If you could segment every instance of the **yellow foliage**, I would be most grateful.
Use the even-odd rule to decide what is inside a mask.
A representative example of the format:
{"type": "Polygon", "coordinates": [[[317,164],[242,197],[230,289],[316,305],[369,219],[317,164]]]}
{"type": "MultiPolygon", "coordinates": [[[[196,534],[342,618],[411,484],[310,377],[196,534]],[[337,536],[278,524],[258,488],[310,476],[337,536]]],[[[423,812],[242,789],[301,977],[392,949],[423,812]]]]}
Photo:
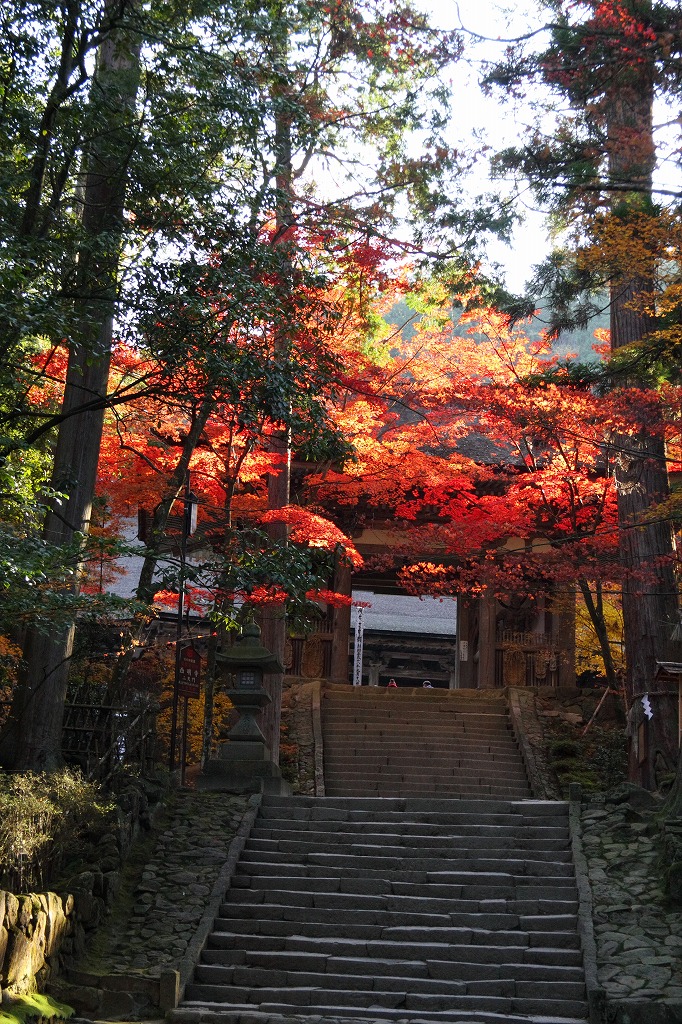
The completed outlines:
{"type": "MultiPolygon", "coordinates": [[[[159,692],[159,701],[161,709],[157,717],[157,732],[158,754],[161,760],[165,760],[169,757],[172,717],[175,665],[173,652],[160,654],[155,661],[155,669],[153,679],[159,692]]],[[[201,752],[205,702],[205,687],[203,679],[200,698],[188,700],[187,764],[199,763],[201,752]]],[[[226,725],[233,706],[225,694],[217,691],[214,695],[213,720],[213,740],[214,744],[226,731],[226,725]]],[[[177,756],[179,759],[185,700],[181,697],[178,702],[177,735],[177,756]]]]}
{"type": "Polygon", "coordinates": [[[6,637],[0,634],[0,727],[3,724],[8,714],[13,691],[17,683],[19,666],[21,661],[22,653],[20,648],[6,637]]]}
{"type": "MultiPolygon", "coordinates": [[[[604,667],[599,642],[583,599],[579,595],[576,608],[576,671],[578,675],[585,671],[592,671],[604,676],[604,667]]],[[[623,637],[623,621],[620,600],[616,595],[604,596],[604,614],[615,670],[619,671],[624,669],[623,637]]]]}

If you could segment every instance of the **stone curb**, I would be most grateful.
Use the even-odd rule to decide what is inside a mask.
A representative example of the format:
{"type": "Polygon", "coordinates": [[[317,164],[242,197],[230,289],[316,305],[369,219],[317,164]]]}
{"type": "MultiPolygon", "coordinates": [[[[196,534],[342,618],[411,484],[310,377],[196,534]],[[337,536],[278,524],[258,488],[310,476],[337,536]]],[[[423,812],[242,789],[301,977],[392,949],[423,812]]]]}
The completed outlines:
{"type": "Polygon", "coordinates": [[[323,741],[321,717],[321,683],[319,679],[314,681],[312,693],[312,702],[311,706],[314,749],[314,774],[315,796],[321,797],[325,796],[323,745],[323,741]]]}
{"type": "Polygon", "coordinates": [[[175,1008],[183,997],[185,988],[192,976],[194,969],[205,946],[228,889],[238,861],[252,828],[262,801],[262,794],[256,794],[249,799],[249,806],[236,833],[233,838],[228,849],[227,857],[215,882],[199,924],[176,971],[166,971],[161,974],[159,985],[159,1005],[163,1013],[175,1008]]]}
{"type": "Polygon", "coordinates": [[[578,895],[577,926],[582,951],[585,982],[591,1024],[603,1024],[606,1020],[606,992],[600,985],[598,979],[596,942],[594,933],[592,896],[587,863],[582,846],[581,801],[580,793],[572,788],[571,797],[569,804],[569,827],[578,895]]]}
{"type": "Polygon", "coordinates": [[[541,776],[537,769],[536,760],[533,750],[527,738],[523,723],[522,714],[519,702],[519,695],[517,689],[513,687],[508,687],[508,704],[513,734],[520,751],[532,794],[535,799],[550,799],[542,782],[541,776]]]}

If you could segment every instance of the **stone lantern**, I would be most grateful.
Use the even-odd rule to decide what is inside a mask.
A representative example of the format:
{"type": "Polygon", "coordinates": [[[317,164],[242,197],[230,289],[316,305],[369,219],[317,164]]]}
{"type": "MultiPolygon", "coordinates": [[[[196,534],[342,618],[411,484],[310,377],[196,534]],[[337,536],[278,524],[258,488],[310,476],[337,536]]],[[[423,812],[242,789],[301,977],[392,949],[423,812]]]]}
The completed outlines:
{"type": "Polygon", "coordinates": [[[226,691],[233,705],[240,714],[240,718],[228,735],[228,742],[257,743],[262,745],[268,758],[270,753],[265,746],[265,739],[254,716],[272,699],[263,687],[263,675],[267,673],[282,672],[282,667],[276,656],[261,644],[259,626],[252,621],[245,625],[239,638],[227,652],[217,654],[216,658],[218,665],[228,670],[234,677],[234,687],[226,691]]]}
{"type": "Polygon", "coordinates": [[[244,626],[241,635],[230,649],[216,656],[218,675],[229,673],[233,679],[233,685],[225,691],[239,714],[239,719],[229,732],[227,740],[221,744],[218,757],[208,761],[200,778],[199,788],[222,790],[233,792],[253,792],[263,790],[282,793],[291,791],[282,779],[279,767],[271,761],[270,752],[256,718],[261,709],[271,702],[271,697],[263,687],[263,674],[283,671],[279,659],[260,643],[260,628],[252,620],[244,626]]]}

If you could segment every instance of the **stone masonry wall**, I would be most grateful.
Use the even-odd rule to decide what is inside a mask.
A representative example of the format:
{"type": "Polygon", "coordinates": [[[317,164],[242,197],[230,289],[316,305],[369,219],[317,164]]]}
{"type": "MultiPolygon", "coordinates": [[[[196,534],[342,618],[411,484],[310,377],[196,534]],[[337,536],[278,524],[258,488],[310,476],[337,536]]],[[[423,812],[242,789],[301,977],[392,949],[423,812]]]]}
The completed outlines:
{"type": "Polygon", "coordinates": [[[19,995],[41,990],[58,969],[60,964],[60,954],[66,941],[71,942],[77,926],[73,895],[62,897],[52,892],[19,896],[0,890],[0,990],[19,995]]]}

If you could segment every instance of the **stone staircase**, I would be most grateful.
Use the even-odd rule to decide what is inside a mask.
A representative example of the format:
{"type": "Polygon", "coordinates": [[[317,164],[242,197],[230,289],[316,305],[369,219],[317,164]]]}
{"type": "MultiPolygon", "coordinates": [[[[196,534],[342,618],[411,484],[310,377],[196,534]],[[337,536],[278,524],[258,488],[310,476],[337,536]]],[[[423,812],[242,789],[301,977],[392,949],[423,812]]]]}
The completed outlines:
{"type": "Polygon", "coordinates": [[[503,693],[458,690],[352,687],[332,686],[322,690],[322,713],[325,793],[331,796],[424,796],[523,799],[531,796],[523,764],[511,731],[503,693]]]}
{"type": "Polygon", "coordinates": [[[533,801],[507,721],[502,695],[479,695],[479,702],[462,693],[331,689],[323,691],[326,797],[265,797],[182,1005],[170,1015],[177,1024],[287,1024],[369,1022],[408,1024],[585,1024],[588,1008],[577,922],[578,903],[566,803],[533,801]]]}
{"type": "Polygon", "coordinates": [[[257,1014],[384,1021],[426,1021],[475,1024],[552,1024],[585,1021],[588,1016],[576,923],[576,890],[570,854],[567,805],[561,803],[501,801],[364,798],[265,797],[229,890],[177,1018],[186,1021],[194,1017],[238,1021],[257,1014]]]}

